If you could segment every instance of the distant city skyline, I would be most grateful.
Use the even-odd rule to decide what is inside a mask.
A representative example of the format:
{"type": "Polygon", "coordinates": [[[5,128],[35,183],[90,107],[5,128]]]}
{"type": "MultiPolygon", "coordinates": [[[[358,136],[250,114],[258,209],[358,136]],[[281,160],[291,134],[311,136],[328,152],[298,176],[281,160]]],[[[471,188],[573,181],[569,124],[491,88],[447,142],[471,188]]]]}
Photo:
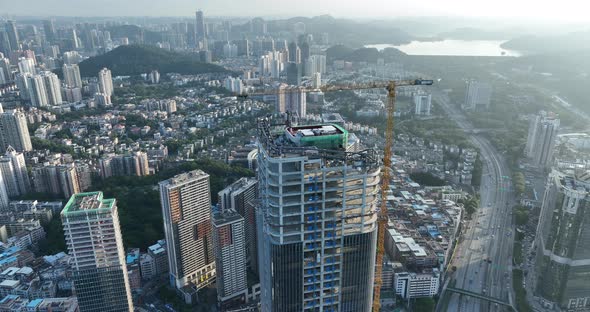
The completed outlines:
{"type": "Polygon", "coordinates": [[[443,4],[434,0],[425,0],[417,2],[393,1],[384,6],[382,2],[375,0],[364,0],[361,5],[344,5],[338,0],[326,0],[319,2],[311,0],[303,0],[296,2],[287,2],[277,7],[271,0],[249,0],[237,2],[229,0],[203,1],[183,0],[155,1],[127,0],[123,2],[114,0],[107,0],[88,2],[81,6],[73,0],[58,0],[50,1],[35,0],[27,2],[13,2],[9,4],[5,1],[0,2],[0,7],[6,16],[16,15],[22,16],[191,16],[198,9],[203,10],[207,16],[273,16],[277,17],[296,16],[315,16],[325,14],[331,14],[337,17],[378,18],[390,18],[410,16],[449,16],[511,18],[521,18],[546,21],[588,22],[586,14],[589,4],[574,0],[565,0],[556,5],[552,3],[541,3],[530,0],[512,1],[508,0],[482,1],[475,4],[471,1],[463,0],[449,0],[443,4]]]}

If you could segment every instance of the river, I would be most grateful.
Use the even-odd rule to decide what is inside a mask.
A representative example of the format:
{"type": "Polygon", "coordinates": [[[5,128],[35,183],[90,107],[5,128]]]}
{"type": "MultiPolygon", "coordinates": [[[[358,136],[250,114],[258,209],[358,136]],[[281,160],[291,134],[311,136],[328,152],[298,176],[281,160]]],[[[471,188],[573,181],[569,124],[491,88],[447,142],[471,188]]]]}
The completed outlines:
{"type": "Polygon", "coordinates": [[[522,55],[517,51],[502,49],[500,46],[505,41],[501,40],[449,40],[439,41],[413,41],[408,44],[399,45],[385,44],[378,44],[366,45],[367,48],[376,48],[379,50],[390,47],[396,48],[409,55],[424,55],[457,56],[508,56],[517,57],[522,55]]]}

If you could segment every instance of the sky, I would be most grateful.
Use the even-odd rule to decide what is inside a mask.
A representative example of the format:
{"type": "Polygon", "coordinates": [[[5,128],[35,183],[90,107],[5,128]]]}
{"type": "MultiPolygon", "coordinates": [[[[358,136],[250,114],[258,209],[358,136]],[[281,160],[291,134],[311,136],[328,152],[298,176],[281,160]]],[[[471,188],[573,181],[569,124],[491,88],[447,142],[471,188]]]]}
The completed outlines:
{"type": "Polygon", "coordinates": [[[583,0],[452,0],[286,0],[119,0],[30,0],[24,1],[0,0],[0,15],[53,16],[190,16],[197,9],[201,9],[209,16],[313,16],[328,14],[336,17],[369,18],[392,18],[404,16],[451,16],[516,18],[573,22],[590,22],[590,2],[583,0]]]}

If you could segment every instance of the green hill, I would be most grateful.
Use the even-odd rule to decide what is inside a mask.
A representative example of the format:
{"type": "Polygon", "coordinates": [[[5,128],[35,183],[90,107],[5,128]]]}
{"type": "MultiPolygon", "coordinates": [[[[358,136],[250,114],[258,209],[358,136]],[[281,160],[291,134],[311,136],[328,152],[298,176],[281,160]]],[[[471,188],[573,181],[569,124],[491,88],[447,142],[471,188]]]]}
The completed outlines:
{"type": "Polygon", "coordinates": [[[110,52],[94,57],[85,60],[79,64],[81,75],[85,77],[97,76],[98,71],[105,67],[109,68],[114,76],[119,75],[137,75],[149,72],[153,70],[158,70],[161,74],[170,73],[190,74],[215,73],[226,72],[225,68],[212,64],[199,62],[197,56],[173,52],[150,46],[129,45],[127,46],[120,46],[110,52]]]}
{"type": "Polygon", "coordinates": [[[328,63],[332,62],[335,60],[340,60],[356,62],[361,62],[376,63],[378,59],[382,58],[387,62],[398,61],[407,55],[395,48],[386,48],[380,51],[375,48],[365,48],[353,49],[344,45],[336,45],[327,49],[326,53],[328,63]]]}
{"type": "Polygon", "coordinates": [[[542,53],[557,53],[577,51],[586,50],[590,49],[590,31],[578,31],[573,33],[549,36],[524,36],[513,39],[502,44],[501,47],[505,49],[517,50],[531,54],[542,53]]]}
{"type": "Polygon", "coordinates": [[[414,37],[398,28],[382,23],[359,22],[348,19],[337,18],[327,15],[323,15],[310,18],[304,17],[297,17],[281,20],[274,20],[268,21],[268,28],[269,32],[273,32],[292,31],[294,24],[300,22],[304,23],[306,33],[317,34],[328,33],[330,42],[339,43],[358,48],[363,45],[380,43],[391,44],[398,44],[409,43],[414,37]]]}

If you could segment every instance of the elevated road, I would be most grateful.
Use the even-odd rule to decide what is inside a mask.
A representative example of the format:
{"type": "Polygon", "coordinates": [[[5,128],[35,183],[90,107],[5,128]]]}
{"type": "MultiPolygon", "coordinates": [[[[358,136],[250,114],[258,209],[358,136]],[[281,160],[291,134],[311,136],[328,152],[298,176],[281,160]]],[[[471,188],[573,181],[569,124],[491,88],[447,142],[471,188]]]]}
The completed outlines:
{"type": "Polygon", "coordinates": [[[451,287],[447,287],[446,290],[448,292],[452,292],[468,296],[479,299],[506,306],[512,309],[513,309],[512,305],[509,303],[499,300],[498,299],[486,296],[476,293],[464,290],[451,287]]]}
{"type": "MultiPolygon", "coordinates": [[[[445,279],[453,282],[454,288],[487,297],[494,298],[500,302],[506,302],[511,305],[514,301],[514,295],[511,282],[513,238],[514,230],[512,223],[512,208],[514,201],[510,179],[511,174],[501,154],[491,145],[487,139],[473,132],[474,128],[459,110],[452,106],[445,93],[434,93],[433,98],[437,104],[443,108],[451,119],[455,121],[460,128],[470,135],[472,143],[480,149],[480,157],[483,163],[483,173],[480,190],[480,208],[473,214],[472,219],[464,224],[463,232],[460,238],[449,267],[455,267],[457,271],[447,270],[445,274],[445,279]]],[[[488,300],[470,299],[468,295],[449,292],[450,299],[446,308],[438,306],[436,311],[510,311],[510,309],[498,303],[493,303],[488,300]]],[[[442,294],[445,295],[448,283],[444,283],[442,294]]]]}

